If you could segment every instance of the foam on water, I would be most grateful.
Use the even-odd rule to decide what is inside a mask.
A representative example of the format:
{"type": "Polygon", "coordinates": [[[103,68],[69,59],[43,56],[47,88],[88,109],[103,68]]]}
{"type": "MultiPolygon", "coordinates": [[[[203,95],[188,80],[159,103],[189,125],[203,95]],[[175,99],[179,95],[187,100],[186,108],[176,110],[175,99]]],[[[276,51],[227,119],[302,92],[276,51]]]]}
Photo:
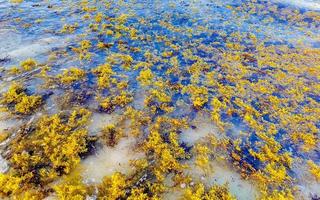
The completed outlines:
{"type": "Polygon", "coordinates": [[[182,132],[180,139],[185,143],[189,145],[193,145],[198,141],[206,137],[207,136],[212,134],[216,136],[219,136],[217,132],[217,130],[216,126],[212,123],[211,124],[210,119],[208,115],[203,113],[199,113],[195,119],[193,120],[193,124],[195,124],[197,126],[193,129],[188,129],[182,132]]]}
{"type": "Polygon", "coordinates": [[[9,120],[5,118],[5,117],[7,113],[3,112],[0,112],[0,134],[5,131],[12,128],[17,127],[23,122],[20,120],[11,119],[9,120]]]}
{"type": "Polygon", "coordinates": [[[295,6],[299,8],[305,8],[313,10],[320,10],[320,4],[319,0],[272,0],[278,3],[283,3],[295,6]]]}
{"type": "Polygon", "coordinates": [[[142,158],[144,155],[141,153],[134,152],[133,150],[136,140],[135,138],[130,137],[121,139],[119,143],[114,147],[110,147],[104,146],[102,149],[98,150],[96,154],[88,157],[82,163],[81,168],[83,168],[83,176],[86,181],[93,183],[97,183],[101,182],[102,178],[105,176],[111,175],[115,172],[120,172],[125,174],[129,174],[133,170],[130,166],[130,160],[142,158]]]}
{"type": "Polygon", "coordinates": [[[9,166],[6,160],[0,155],[0,173],[5,173],[9,168],[9,166]]]}
{"type": "Polygon", "coordinates": [[[254,200],[259,194],[258,190],[255,186],[254,183],[243,179],[240,174],[233,169],[227,164],[222,161],[217,161],[215,160],[210,162],[213,168],[213,172],[205,173],[194,164],[194,160],[190,160],[189,163],[191,167],[188,169],[186,173],[191,176],[194,180],[198,181],[204,184],[208,187],[210,187],[215,184],[222,185],[227,183],[231,193],[239,200],[254,200]]]}
{"type": "MultiPolygon", "coordinates": [[[[256,199],[259,193],[257,189],[252,182],[247,181],[243,179],[238,172],[237,172],[224,162],[219,162],[215,160],[210,162],[213,169],[213,173],[205,173],[194,164],[195,163],[194,159],[187,162],[192,167],[186,171],[194,180],[199,181],[203,183],[208,187],[212,186],[213,184],[217,184],[222,185],[228,182],[229,186],[230,192],[238,198],[236,199],[245,200],[251,200],[256,199]]],[[[181,135],[181,140],[189,145],[193,145],[210,135],[214,135],[218,138],[221,137],[216,127],[210,121],[210,117],[205,114],[199,113],[193,122],[197,127],[194,129],[189,129],[184,131],[181,135]]],[[[176,192],[172,194],[171,193],[167,194],[168,199],[172,199],[177,194],[176,192]]]]}
{"type": "Polygon", "coordinates": [[[93,113],[91,121],[89,128],[90,135],[97,135],[100,130],[107,125],[108,125],[112,124],[116,122],[119,116],[115,114],[109,115],[111,114],[97,113],[93,113]]]}
{"type": "Polygon", "coordinates": [[[316,181],[314,177],[313,178],[309,172],[308,173],[308,168],[309,168],[306,163],[299,163],[293,167],[293,171],[297,174],[297,180],[295,180],[299,183],[297,184],[299,195],[300,195],[299,198],[304,199],[312,199],[312,197],[316,196],[320,197],[320,184],[316,181]]]}
{"type": "MultiPolygon", "coordinates": [[[[9,120],[5,119],[5,115],[6,116],[4,112],[0,113],[0,136],[1,138],[1,134],[6,134],[3,132],[9,129],[13,128],[19,125],[21,122],[17,120],[12,120],[14,119],[9,120]]],[[[1,154],[0,155],[0,173],[5,173],[9,168],[8,162],[3,158],[1,154]]],[[[6,140],[0,143],[0,147],[1,147],[8,141],[6,140]]]]}

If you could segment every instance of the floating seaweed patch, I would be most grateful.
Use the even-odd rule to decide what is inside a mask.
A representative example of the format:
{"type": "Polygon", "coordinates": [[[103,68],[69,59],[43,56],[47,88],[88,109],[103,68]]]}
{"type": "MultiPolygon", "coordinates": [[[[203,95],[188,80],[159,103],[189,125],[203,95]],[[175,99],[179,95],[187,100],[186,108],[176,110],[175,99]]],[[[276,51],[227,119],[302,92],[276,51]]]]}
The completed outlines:
{"type": "Polygon", "coordinates": [[[9,165],[5,172],[0,174],[0,194],[2,198],[23,199],[42,199],[46,198],[69,199],[196,199],[302,199],[319,196],[318,191],[307,193],[319,185],[319,100],[319,75],[320,53],[317,43],[319,32],[319,11],[308,8],[297,8],[284,2],[252,0],[246,1],[156,1],[69,1],[36,2],[24,1],[7,2],[0,6],[1,27],[0,34],[2,38],[2,30],[14,28],[17,36],[4,35],[10,39],[0,41],[0,55],[10,55],[10,60],[1,60],[1,106],[6,120],[20,120],[23,125],[5,130],[0,134],[0,153],[9,165]],[[35,44],[27,48],[29,59],[17,52],[24,42],[35,44]],[[40,39],[51,35],[58,39],[54,41],[40,39]],[[51,43],[58,43],[61,38],[62,44],[53,49],[51,43]],[[309,177],[302,181],[299,171],[309,177]],[[48,51],[36,51],[36,46],[48,51]],[[89,120],[94,122],[88,127],[89,120]]]}
{"type": "Polygon", "coordinates": [[[64,174],[69,174],[81,160],[79,154],[87,151],[86,144],[90,139],[85,128],[91,113],[84,109],[77,109],[66,115],[62,114],[58,114],[51,116],[44,116],[40,119],[28,129],[23,130],[15,139],[10,142],[9,147],[9,152],[7,156],[12,167],[8,173],[1,175],[1,182],[10,181],[10,184],[1,184],[1,195],[24,195],[24,188],[34,188],[38,194],[43,196],[45,193],[38,185],[46,185],[54,180],[55,178],[64,174]]]}
{"type": "Polygon", "coordinates": [[[26,89],[21,85],[17,83],[13,83],[8,90],[1,98],[1,104],[6,107],[9,111],[13,113],[27,115],[36,112],[36,108],[37,109],[43,104],[43,100],[41,96],[39,95],[29,95],[26,93],[26,89]]]}

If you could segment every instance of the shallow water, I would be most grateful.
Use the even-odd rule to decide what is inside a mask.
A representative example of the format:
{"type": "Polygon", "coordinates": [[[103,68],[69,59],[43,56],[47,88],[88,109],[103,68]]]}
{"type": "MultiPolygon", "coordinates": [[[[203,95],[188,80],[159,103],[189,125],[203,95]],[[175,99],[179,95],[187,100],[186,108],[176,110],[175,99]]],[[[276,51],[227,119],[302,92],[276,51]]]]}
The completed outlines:
{"type": "MultiPolygon", "coordinates": [[[[283,1],[249,0],[166,0],[76,1],[25,1],[18,3],[0,0],[0,86],[1,98],[0,135],[8,135],[0,145],[0,172],[14,180],[18,174],[27,174],[20,165],[30,164],[28,169],[35,176],[18,184],[27,191],[39,191],[41,197],[61,197],[53,186],[72,173],[61,167],[54,167],[54,160],[40,150],[41,146],[18,146],[22,139],[28,141],[36,133],[38,121],[58,113],[65,113],[61,124],[71,111],[80,107],[89,110],[92,114],[86,125],[72,128],[68,133],[72,134],[74,130],[85,129],[93,142],[86,141],[85,150],[75,156],[79,159],[71,171],[80,171],[82,182],[89,188],[94,186],[95,192],[91,191],[82,196],[94,198],[98,196],[101,181],[120,171],[128,183],[122,198],[129,198],[134,188],[142,188],[150,196],[155,195],[162,199],[181,199],[188,189],[195,190],[198,184],[203,184],[205,188],[201,198],[208,194],[212,186],[225,184],[231,195],[238,199],[309,199],[319,197],[320,177],[319,131],[320,125],[320,3],[316,0],[287,0],[283,1]],[[41,96],[41,105],[31,106],[30,113],[27,109],[31,102],[26,103],[24,113],[17,108],[21,100],[3,101],[9,96],[10,86],[14,83],[22,84],[27,97],[37,95],[41,96]],[[17,152],[40,155],[49,159],[31,166],[34,161],[18,162],[13,159],[17,152]],[[47,170],[52,168],[59,174],[53,180],[41,182],[40,169],[47,170]],[[38,63],[31,69],[24,70],[21,63],[30,57],[38,63]],[[142,169],[134,166],[131,162],[142,159],[149,161],[147,167],[142,169]],[[148,146],[153,132],[159,133],[161,142],[148,146]],[[151,192],[150,184],[161,183],[167,190],[151,192]],[[197,159],[200,155],[207,159],[207,167],[198,166],[197,159]],[[104,139],[103,131],[107,125],[114,125],[112,129],[104,139]],[[169,134],[176,134],[178,147],[170,140],[169,134]],[[196,145],[208,147],[208,152],[197,151],[196,145]],[[178,148],[182,148],[186,156],[176,155],[178,148]],[[72,72],[73,67],[83,70],[83,74],[72,72]],[[173,161],[188,166],[181,170],[173,161]],[[105,72],[94,72],[101,64],[105,72]],[[180,182],[173,178],[178,175],[185,176],[180,182]],[[165,182],[157,176],[162,169],[165,182]],[[143,174],[148,177],[133,184],[143,174]],[[161,157],[162,153],[168,151],[171,156],[161,157]],[[43,184],[40,189],[35,180],[43,184]]],[[[26,194],[16,189],[0,188],[0,196],[15,197],[26,194]]],[[[39,140],[50,146],[45,136],[40,136],[39,140]]],[[[0,182],[7,179],[1,177],[0,182]]],[[[21,98],[18,94],[14,99],[21,98]]]]}

